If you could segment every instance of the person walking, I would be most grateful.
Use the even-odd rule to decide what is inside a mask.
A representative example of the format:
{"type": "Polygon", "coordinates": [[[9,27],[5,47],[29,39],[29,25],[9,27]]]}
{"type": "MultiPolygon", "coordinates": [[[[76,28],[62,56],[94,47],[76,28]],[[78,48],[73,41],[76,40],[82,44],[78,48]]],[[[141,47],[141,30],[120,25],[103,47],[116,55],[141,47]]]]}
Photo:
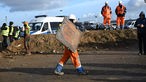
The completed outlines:
{"type": "Polygon", "coordinates": [[[26,52],[27,54],[25,55],[31,55],[30,46],[30,25],[29,27],[28,22],[25,21],[23,22],[24,26],[24,46],[26,50],[26,52]]]}
{"type": "Polygon", "coordinates": [[[11,20],[9,23],[9,37],[10,43],[12,43],[14,39],[13,37],[13,33],[14,29],[13,22],[11,20]]]}
{"type": "Polygon", "coordinates": [[[1,32],[3,37],[3,41],[2,44],[3,48],[7,48],[7,47],[9,44],[8,38],[9,32],[9,28],[6,23],[3,23],[2,28],[1,26],[1,31],[3,32],[1,32]]]}
{"type": "Polygon", "coordinates": [[[119,28],[122,29],[124,29],[125,20],[126,8],[122,3],[122,1],[119,1],[119,4],[116,8],[115,12],[117,16],[117,21],[116,19],[117,25],[118,30],[119,28]]]}
{"type": "MultiPolygon", "coordinates": [[[[66,62],[67,62],[70,57],[73,64],[76,69],[77,72],[81,75],[86,75],[87,74],[81,65],[81,64],[78,52],[77,50],[74,52],[73,52],[68,48],[65,46],[65,48],[63,56],[60,60],[56,67],[54,71],[55,74],[60,75],[64,75],[64,72],[62,72],[63,67],[66,62]]],[[[72,21],[74,24],[76,20],[74,15],[72,13],[69,17],[70,21],[72,21]]]]}
{"type": "Polygon", "coordinates": [[[106,29],[110,28],[111,22],[111,15],[112,13],[111,8],[108,4],[108,1],[106,1],[104,6],[102,8],[101,13],[103,17],[103,24],[105,28],[106,29]]]}
{"type": "Polygon", "coordinates": [[[144,55],[146,55],[146,22],[145,13],[142,11],[139,15],[139,17],[136,21],[134,26],[137,27],[137,35],[138,39],[139,51],[138,55],[142,55],[144,51],[144,55]]]}

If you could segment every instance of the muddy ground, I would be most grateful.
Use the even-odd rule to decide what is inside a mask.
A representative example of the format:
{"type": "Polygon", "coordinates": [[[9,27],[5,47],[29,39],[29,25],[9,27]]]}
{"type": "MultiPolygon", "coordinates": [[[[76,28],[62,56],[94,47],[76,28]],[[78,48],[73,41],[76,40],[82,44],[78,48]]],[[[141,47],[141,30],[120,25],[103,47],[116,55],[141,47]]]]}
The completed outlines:
{"type": "Polygon", "coordinates": [[[92,52],[85,52],[80,53],[80,57],[82,65],[87,72],[88,70],[88,75],[86,75],[82,76],[77,74],[75,69],[72,64],[70,60],[64,65],[64,69],[63,70],[65,73],[66,74],[62,76],[58,76],[53,73],[54,70],[57,63],[62,55],[63,54],[33,54],[30,56],[15,56],[12,58],[0,58],[0,82],[83,82],[81,81],[86,82],[146,82],[146,56],[142,55],[142,56],[137,55],[137,51],[102,51],[94,52],[96,51],[92,52]]]}
{"type": "Polygon", "coordinates": [[[146,66],[146,56],[144,55],[141,56],[137,55],[137,39],[136,30],[117,30],[109,31],[108,30],[96,31],[98,30],[94,31],[84,32],[78,49],[83,67],[88,71],[88,75],[82,76],[78,75],[75,70],[70,60],[68,61],[64,67],[65,76],[56,76],[53,72],[56,65],[62,55],[63,50],[63,46],[60,42],[56,40],[55,35],[40,35],[32,36],[31,39],[31,45],[32,55],[28,56],[25,56],[24,53],[25,51],[23,45],[23,38],[17,41],[15,41],[6,49],[4,50],[3,51],[1,47],[0,58],[0,82],[66,82],[83,82],[81,81],[88,82],[145,82],[146,80],[146,70],[145,72],[146,66]]]}

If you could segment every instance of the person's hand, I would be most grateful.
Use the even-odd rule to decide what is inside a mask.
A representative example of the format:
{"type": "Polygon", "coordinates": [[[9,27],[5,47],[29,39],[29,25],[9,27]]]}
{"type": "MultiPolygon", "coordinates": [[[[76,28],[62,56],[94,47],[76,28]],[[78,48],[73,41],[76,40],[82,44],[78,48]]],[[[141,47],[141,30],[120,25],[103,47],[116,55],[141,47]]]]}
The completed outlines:
{"type": "Polygon", "coordinates": [[[144,26],[145,25],[141,24],[140,27],[143,28],[144,26]]]}

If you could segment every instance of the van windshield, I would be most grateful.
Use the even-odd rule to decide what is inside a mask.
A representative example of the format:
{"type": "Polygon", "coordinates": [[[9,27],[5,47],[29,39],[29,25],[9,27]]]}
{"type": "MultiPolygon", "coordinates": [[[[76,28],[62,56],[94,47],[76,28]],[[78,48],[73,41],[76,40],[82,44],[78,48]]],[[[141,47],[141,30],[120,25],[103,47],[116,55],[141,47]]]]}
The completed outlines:
{"type": "Polygon", "coordinates": [[[43,22],[39,22],[35,23],[29,23],[30,28],[31,26],[31,31],[37,31],[41,29],[43,22]]]}

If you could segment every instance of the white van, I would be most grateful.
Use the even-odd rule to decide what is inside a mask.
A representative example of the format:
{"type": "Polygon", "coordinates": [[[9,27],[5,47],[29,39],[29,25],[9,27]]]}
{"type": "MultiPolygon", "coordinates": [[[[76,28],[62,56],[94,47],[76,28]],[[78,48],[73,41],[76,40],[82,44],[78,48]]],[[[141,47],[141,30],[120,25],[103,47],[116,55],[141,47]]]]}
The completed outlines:
{"type": "Polygon", "coordinates": [[[57,30],[59,27],[59,26],[62,22],[64,18],[65,17],[49,17],[45,15],[38,15],[40,16],[35,16],[35,18],[30,21],[29,25],[31,28],[30,34],[32,35],[41,34],[56,34],[57,30]]]}
{"type": "Polygon", "coordinates": [[[136,27],[134,27],[136,21],[128,21],[125,26],[126,29],[136,29],[136,27]]]}

